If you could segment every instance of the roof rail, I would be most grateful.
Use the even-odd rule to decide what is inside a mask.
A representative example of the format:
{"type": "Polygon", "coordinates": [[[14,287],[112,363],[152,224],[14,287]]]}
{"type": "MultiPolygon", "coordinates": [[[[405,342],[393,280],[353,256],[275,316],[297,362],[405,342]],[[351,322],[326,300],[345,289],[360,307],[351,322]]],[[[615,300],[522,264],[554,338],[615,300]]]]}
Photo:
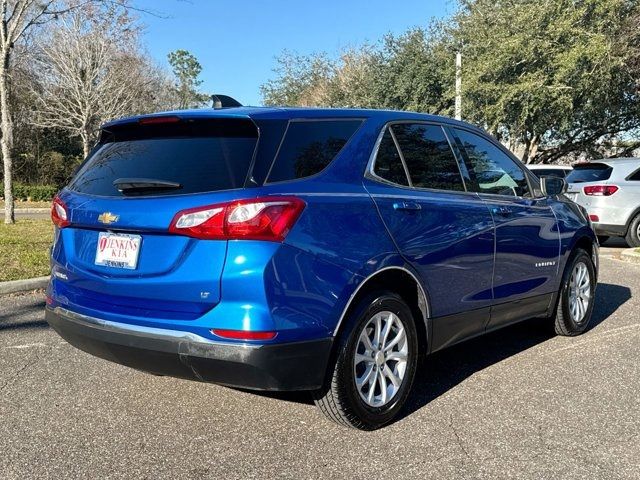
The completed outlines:
{"type": "Polygon", "coordinates": [[[213,103],[212,108],[216,109],[236,107],[242,107],[242,104],[233,98],[229,96],[221,94],[212,94],[211,97],[213,103]]]}

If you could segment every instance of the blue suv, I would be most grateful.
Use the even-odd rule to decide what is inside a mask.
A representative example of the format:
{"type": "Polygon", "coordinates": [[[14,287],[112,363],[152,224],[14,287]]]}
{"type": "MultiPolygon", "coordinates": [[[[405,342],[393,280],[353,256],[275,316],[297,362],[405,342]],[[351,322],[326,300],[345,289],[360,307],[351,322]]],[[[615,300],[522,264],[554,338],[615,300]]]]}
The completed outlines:
{"type": "Polygon", "coordinates": [[[163,113],[116,120],[102,127],[98,144],[53,203],[52,217],[56,227],[52,256],[52,277],[47,293],[46,320],[69,343],[96,356],[148,372],[258,390],[312,390],[317,405],[332,421],[362,429],[375,429],[393,420],[408,396],[421,357],[464,340],[533,317],[546,319],[559,335],[575,335],[585,331],[590,321],[597,278],[598,244],[584,210],[564,197],[564,179],[535,177],[498,142],[472,125],[437,116],[393,111],[240,107],[163,113]]]}

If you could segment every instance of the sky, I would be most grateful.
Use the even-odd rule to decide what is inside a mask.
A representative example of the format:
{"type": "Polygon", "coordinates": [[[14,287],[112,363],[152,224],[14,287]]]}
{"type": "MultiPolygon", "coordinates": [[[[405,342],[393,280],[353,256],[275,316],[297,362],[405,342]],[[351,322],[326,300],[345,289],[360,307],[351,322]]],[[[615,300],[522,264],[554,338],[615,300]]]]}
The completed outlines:
{"type": "Polygon", "coordinates": [[[426,26],[431,18],[450,15],[456,7],[453,0],[203,0],[136,0],[134,6],[159,13],[159,17],[143,13],[140,18],[145,25],[144,42],[150,55],[159,63],[168,67],[167,54],[176,49],[186,49],[196,56],[203,68],[201,76],[203,92],[228,94],[245,105],[261,105],[260,85],[274,77],[272,70],[276,65],[275,59],[284,49],[303,54],[322,51],[335,56],[343,49],[360,45],[366,42],[374,43],[390,32],[399,34],[414,26],[426,26]]]}

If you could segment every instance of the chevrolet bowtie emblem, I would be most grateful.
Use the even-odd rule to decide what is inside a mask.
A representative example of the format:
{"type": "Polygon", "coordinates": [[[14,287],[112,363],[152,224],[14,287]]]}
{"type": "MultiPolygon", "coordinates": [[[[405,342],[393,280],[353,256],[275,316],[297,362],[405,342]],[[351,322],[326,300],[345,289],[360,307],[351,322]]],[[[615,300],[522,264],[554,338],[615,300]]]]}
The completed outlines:
{"type": "Polygon", "coordinates": [[[115,222],[119,219],[119,215],[115,215],[110,212],[104,212],[98,216],[98,221],[104,224],[110,224],[115,222]]]}

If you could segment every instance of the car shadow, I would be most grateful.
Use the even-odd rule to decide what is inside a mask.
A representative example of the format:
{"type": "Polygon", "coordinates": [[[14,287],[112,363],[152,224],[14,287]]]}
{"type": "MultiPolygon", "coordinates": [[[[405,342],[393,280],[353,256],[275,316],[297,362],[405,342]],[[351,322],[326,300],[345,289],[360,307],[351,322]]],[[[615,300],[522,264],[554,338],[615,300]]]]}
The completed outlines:
{"type": "Polygon", "coordinates": [[[45,304],[44,300],[39,300],[29,304],[13,308],[9,308],[7,312],[0,313],[0,331],[21,330],[48,328],[48,324],[44,319],[44,314],[45,304]],[[42,318],[34,321],[33,319],[34,314],[42,318]]]}
{"type": "MultiPolygon", "coordinates": [[[[475,373],[555,337],[555,335],[549,322],[542,319],[532,319],[459,344],[429,356],[416,376],[413,389],[401,414],[396,421],[413,413],[456,386],[475,373]]],[[[631,298],[631,290],[625,286],[603,283],[599,283],[596,292],[596,299],[589,330],[599,325],[612,315],[617,309],[631,298]]]]}
{"type": "MultiPolygon", "coordinates": [[[[419,368],[412,391],[403,410],[395,421],[405,418],[456,386],[475,373],[548,340],[556,336],[549,323],[539,319],[532,319],[464,342],[427,357],[419,368]]],[[[614,313],[617,309],[631,298],[631,290],[624,286],[605,283],[599,283],[596,292],[596,299],[590,329],[602,323],[614,313]]],[[[258,395],[295,403],[312,404],[313,402],[308,392],[251,392],[258,395]]]]}

